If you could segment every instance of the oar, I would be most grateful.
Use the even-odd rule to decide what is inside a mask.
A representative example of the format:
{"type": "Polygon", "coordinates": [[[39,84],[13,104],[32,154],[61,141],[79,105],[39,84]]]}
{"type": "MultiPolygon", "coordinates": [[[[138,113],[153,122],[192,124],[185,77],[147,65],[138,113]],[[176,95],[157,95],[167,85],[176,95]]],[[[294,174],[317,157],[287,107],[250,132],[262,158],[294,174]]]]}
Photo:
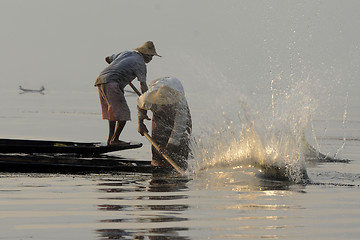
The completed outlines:
{"type": "MultiPolygon", "coordinates": [[[[147,132],[144,132],[144,135],[147,139],[158,152],[168,161],[168,163],[172,165],[177,171],[179,173],[182,175],[184,175],[184,173],[180,167],[166,154],[161,151],[160,147],[147,132]]],[[[130,82],[129,84],[131,88],[135,91],[136,94],[140,96],[141,94],[134,85],[130,82]]]]}

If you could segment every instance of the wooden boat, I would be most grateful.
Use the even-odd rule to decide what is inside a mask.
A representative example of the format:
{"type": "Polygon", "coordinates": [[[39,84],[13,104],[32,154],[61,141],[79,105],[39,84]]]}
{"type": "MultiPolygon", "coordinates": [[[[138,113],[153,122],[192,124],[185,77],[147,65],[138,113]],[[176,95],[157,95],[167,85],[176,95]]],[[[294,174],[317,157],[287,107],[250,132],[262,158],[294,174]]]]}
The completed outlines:
{"type": "Polygon", "coordinates": [[[103,143],[97,142],[90,143],[78,142],[57,141],[35,140],[6,139],[0,139],[0,153],[26,153],[30,154],[35,153],[66,153],[77,154],[87,156],[91,156],[111,152],[142,147],[142,143],[130,143],[129,145],[115,146],[109,146],[103,143]]]}
{"type": "Polygon", "coordinates": [[[152,173],[151,161],[125,159],[120,157],[103,155],[99,155],[95,157],[78,157],[72,154],[0,154],[0,172],[35,173],[57,173],[72,174],[101,173],[135,172],[148,173],[152,173]]]}
{"type": "Polygon", "coordinates": [[[36,89],[26,89],[21,86],[19,86],[19,90],[23,91],[19,93],[21,94],[26,93],[39,93],[43,95],[44,95],[44,92],[43,91],[45,90],[44,86],[40,86],[42,87],[38,90],[36,89]]]}
{"type": "Polygon", "coordinates": [[[130,143],[129,145],[117,146],[108,146],[105,144],[97,142],[91,143],[59,141],[33,140],[7,139],[0,139],[0,172],[26,172],[43,173],[47,172],[56,173],[73,173],[104,172],[117,172],[121,171],[128,172],[152,172],[150,161],[132,160],[119,157],[106,155],[105,153],[123,150],[140,148],[143,143],[130,143]]]}

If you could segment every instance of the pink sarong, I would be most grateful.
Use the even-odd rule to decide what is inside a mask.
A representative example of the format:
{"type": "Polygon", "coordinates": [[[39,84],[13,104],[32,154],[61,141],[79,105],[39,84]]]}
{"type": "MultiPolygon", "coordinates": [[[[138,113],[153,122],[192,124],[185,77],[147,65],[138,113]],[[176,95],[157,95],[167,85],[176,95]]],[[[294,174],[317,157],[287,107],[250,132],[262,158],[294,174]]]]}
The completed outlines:
{"type": "Polygon", "coordinates": [[[127,121],[131,120],[130,110],[126,101],[123,90],[119,86],[118,82],[110,82],[98,85],[98,89],[102,113],[102,119],[106,119],[112,121],[127,121]]]}

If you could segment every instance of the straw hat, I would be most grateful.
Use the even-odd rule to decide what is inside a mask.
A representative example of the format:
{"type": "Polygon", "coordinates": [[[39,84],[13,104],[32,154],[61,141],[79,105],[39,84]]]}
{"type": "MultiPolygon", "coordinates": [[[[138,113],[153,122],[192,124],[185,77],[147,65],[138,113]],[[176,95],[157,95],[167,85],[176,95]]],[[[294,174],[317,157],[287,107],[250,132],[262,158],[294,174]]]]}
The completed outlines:
{"type": "Polygon", "coordinates": [[[134,49],[143,54],[144,54],[162,57],[156,53],[155,47],[152,41],[148,41],[146,42],[141,46],[137,48],[134,49]]]}
{"type": "Polygon", "coordinates": [[[163,104],[161,105],[169,104],[173,104],[178,102],[182,100],[185,96],[184,90],[182,84],[178,79],[170,77],[165,77],[157,79],[150,83],[149,90],[142,95],[138,100],[141,106],[141,103],[158,104],[163,104]]]}

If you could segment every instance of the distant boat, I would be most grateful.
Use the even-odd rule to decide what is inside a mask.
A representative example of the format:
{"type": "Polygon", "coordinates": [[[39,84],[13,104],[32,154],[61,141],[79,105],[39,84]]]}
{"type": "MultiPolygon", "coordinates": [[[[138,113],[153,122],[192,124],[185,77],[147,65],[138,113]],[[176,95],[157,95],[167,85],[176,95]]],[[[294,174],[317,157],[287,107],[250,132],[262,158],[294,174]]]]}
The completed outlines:
{"type": "Polygon", "coordinates": [[[33,93],[39,93],[43,95],[44,95],[44,90],[45,90],[44,86],[40,86],[42,87],[38,90],[36,89],[26,89],[21,86],[19,86],[19,89],[23,92],[20,92],[20,94],[32,92],[33,93]]]}

